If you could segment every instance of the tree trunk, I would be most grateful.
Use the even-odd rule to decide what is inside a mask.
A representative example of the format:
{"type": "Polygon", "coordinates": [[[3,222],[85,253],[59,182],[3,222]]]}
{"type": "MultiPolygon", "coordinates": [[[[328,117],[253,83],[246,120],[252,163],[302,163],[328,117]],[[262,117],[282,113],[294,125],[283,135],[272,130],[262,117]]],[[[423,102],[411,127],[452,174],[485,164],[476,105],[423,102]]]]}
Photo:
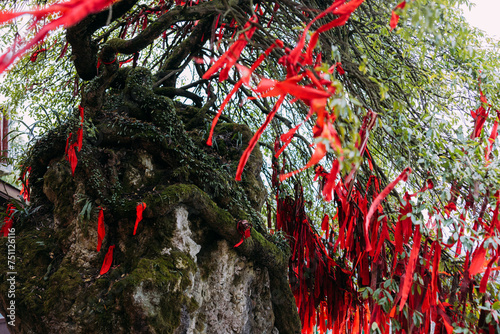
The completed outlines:
{"type": "MultiPolygon", "coordinates": [[[[80,119],[76,112],[62,127],[54,129],[37,143],[25,165],[30,166],[31,204],[15,224],[16,242],[16,268],[15,326],[9,329],[16,333],[300,333],[300,324],[294,299],[287,281],[288,250],[277,247],[266,232],[259,213],[265,197],[265,191],[259,176],[263,158],[258,148],[253,151],[240,184],[233,180],[239,158],[252,134],[245,125],[226,123],[218,125],[215,136],[216,148],[206,147],[206,128],[210,121],[205,115],[205,110],[180,104],[154,92],[152,75],[144,68],[126,68],[103,75],[88,85],[82,100],[85,111],[84,140],[74,175],[66,158],[65,146],[69,130],[73,133],[66,148],[75,142],[80,119]],[[243,238],[236,228],[240,219],[252,222],[251,236],[237,248],[232,247],[243,238]],[[98,240],[98,214],[103,208],[105,235],[100,252],[96,251],[98,240]],[[99,274],[105,255],[113,244],[114,249],[111,269],[103,275],[99,274]],[[138,223],[137,234],[133,236],[137,203],[147,204],[143,220],[138,223]]],[[[8,282],[5,269],[0,274],[0,309],[6,314],[8,282]]],[[[0,252],[0,261],[7,264],[6,251],[0,252]]]]}

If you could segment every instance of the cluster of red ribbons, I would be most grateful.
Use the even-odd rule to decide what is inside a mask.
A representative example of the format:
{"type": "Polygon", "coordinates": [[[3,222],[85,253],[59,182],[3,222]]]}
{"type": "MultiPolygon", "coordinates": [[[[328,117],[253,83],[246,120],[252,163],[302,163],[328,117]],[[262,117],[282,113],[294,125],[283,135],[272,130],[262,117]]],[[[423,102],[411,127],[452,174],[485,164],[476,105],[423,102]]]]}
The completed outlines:
{"type": "MultiPolygon", "coordinates": [[[[486,270],[481,281],[479,292],[485,293],[488,280],[492,270],[493,265],[498,262],[500,255],[500,250],[491,245],[487,248],[483,247],[487,238],[493,237],[500,232],[500,222],[498,217],[500,202],[500,192],[497,190],[494,195],[496,202],[495,208],[491,207],[492,216],[489,225],[485,220],[485,215],[488,204],[489,190],[486,193],[473,228],[474,233],[478,233],[481,226],[486,235],[484,241],[477,247],[473,253],[467,250],[465,256],[464,273],[461,288],[461,299],[464,309],[467,299],[473,289],[473,279],[474,275],[483,272],[486,265],[486,270]],[[490,260],[485,259],[489,249],[490,260]]],[[[489,115],[491,108],[481,88],[481,82],[479,77],[480,106],[475,110],[471,110],[471,115],[474,120],[474,127],[471,135],[471,139],[479,140],[483,128],[489,115]]],[[[492,155],[493,145],[498,135],[498,120],[500,116],[500,112],[496,110],[495,120],[489,137],[486,144],[484,157],[487,165],[492,155]]],[[[464,199],[466,204],[464,212],[460,216],[460,221],[465,222],[466,215],[468,210],[474,208],[474,185],[470,185],[468,197],[464,199]]],[[[456,204],[460,196],[460,187],[453,183],[451,191],[452,198],[447,206],[448,211],[457,211],[456,204]]],[[[461,252],[461,244],[460,239],[463,235],[464,229],[462,225],[460,231],[456,249],[457,257],[461,252]]],[[[449,247],[453,245],[446,245],[449,247]]]]}
{"type": "MultiPolygon", "coordinates": [[[[304,201],[301,188],[297,186],[295,198],[277,196],[277,217],[276,228],[284,231],[288,236],[292,253],[290,261],[290,283],[295,296],[303,327],[303,333],[313,333],[315,328],[320,334],[331,330],[335,333],[358,333],[363,329],[367,334],[374,322],[383,333],[389,333],[391,319],[397,320],[402,327],[413,333],[429,333],[434,326],[434,333],[450,333],[454,330],[451,325],[455,319],[449,305],[444,301],[446,296],[439,282],[439,266],[441,255],[440,243],[425,237],[423,244],[420,226],[414,226],[409,215],[412,211],[411,198],[433,187],[433,183],[429,180],[417,194],[405,195],[393,235],[395,240],[391,240],[388,220],[380,203],[399,182],[406,180],[411,170],[407,168],[381,192],[379,180],[374,176],[370,177],[363,192],[359,190],[359,185],[349,189],[340,178],[333,188],[337,214],[331,219],[325,214],[320,227],[325,232],[322,238],[315,232],[304,208],[304,201]],[[400,281],[398,291],[388,290],[366,300],[361,299],[356,287],[370,287],[374,292],[386,280],[400,281]],[[412,320],[415,311],[422,313],[425,318],[417,328],[412,320]],[[384,298],[384,294],[390,294],[393,302],[383,307],[378,301],[384,298]],[[409,244],[410,239],[414,243],[408,256],[400,256],[404,251],[403,244],[409,244]],[[413,279],[415,272],[424,279],[424,284],[418,288],[419,283],[413,279]],[[392,269],[387,263],[387,259],[393,257],[392,269]],[[340,254],[344,255],[334,260],[340,254]]],[[[318,181],[328,175],[318,169],[318,181]]],[[[394,334],[404,332],[391,327],[394,334]]]]}
{"type": "MultiPolygon", "coordinates": [[[[101,248],[106,232],[105,233],[104,216],[103,208],[99,207],[100,209],[98,217],[98,227],[97,229],[98,235],[97,252],[99,252],[101,248]]],[[[113,259],[113,252],[116,245],[111,245],[108,249],[106,254],[100,271],[100,275],[103,275],[108,272],[111,267],[113,259]]],[[[136,235],[137,229],[139,223],[143,218],[143,212],[146,208],[146,203],[141,202],[136,205],[136,219],[134,227],[133,235],[136,235]]]]}
{"type": "MultiPolygon", "coordinates": [[[[360,6],[363,0],[352,0],[348,2],[344,0],[337,0],[308,24],[294,49],[285,48],[285,54],[278,62],[287,69],[287,78],[282,81],[277,81],[266,78],[262,78],[259,84],[253,91],[258,94],[258,98],[274,97],[278,98],[273,108],[262,125],[250,141],[240,160],[236,175],[236,180],[241,180],[242,172],[250,154],[254,148],[264,130],[274,117],[288,94],[292,96],[295,101],[300,100],[311,108],[305,120],[315,114],[317,118],[314,134],[317,143],[314,153],[305,167],[293,172],[282,175],[280,179],[284,179],[316,164],[325,156],[327,151],[331,149],[338,152],[342,150],[339,137],[334,127],[335,115],[326,109],[327,99],[335,94],[335,89],[333,83],[326,74],[316,70],[303,69],[320,62],[320,55],[313,62],[313,52],[321,33],[344,24],[356,8],[360,6]],[[325,18],[328,14],[337,15],[335,19],[321,26],[314,33],[306,46],[306,37],[312,24],[320,19],[325,18]]],[[[250,77],[255,70],[275,47],[284,48],[283,41],[275,41],[254,63],[250,69],[236,63],[243,49],[248,43],[256,29],[257,17],[253,16],[245,26],[242,34],[205,74],[202,78],[207,79],[221,69],[219,80],[222,81],[228,78],[229,71],[235,64],[241,74],[241,78],[237,83],[221,105],[217,114],[213,121],[207,144],[212,145],[213,130],[222,111],[233,95],[243,84],[249,85],[250,77]]],[[[286,144],[290,142],[298,129],[303,122],[284,135],[286,144]]],[[[336,63],[327,74],[331,74],[336,69],[341,76],[345,73],[340,63],[336,63]]]]}
{"type": "MultiPolygon", "coordinates": [[[[237,20],[232,19],[229,24],[223,23],[219,24],[221,16],[221,14],[219,14],[216,18],[212,29],[211,38],[211,43],[215,42],[216,38],[218,42],[219,41],[223,38],[225,30],[232,29],[237,26],[236,21],[237,20]]],[[[233,37],[236,32],[236,30],[233,34],[233,37]]]]}
{"type": "Polygon", "coordinates": [[[5,11],[0,11],[0,24],[6,23],[22,15],[30,15],[34,17],[34,22],[30,27],[31,31],[37,28],[36,23],[47,19],[49,22],[36,32],[33,38],[32,38],[22,46],[19,38],[9,50],[0,57],[0,73],[2,72],[18,58],[35,45],[43,41],[49,32],[61,26],[69,27],[79,22],[89,15],[100,11],[113,4],[114,0],[72,0],[62,3],[53,4],[45,8],[17,12],[5,11]]]}
{"type": "MultiPolygon", "coordinates": [[[[462,306],[462,312],[465,312],[468,301],[472,298],[476,283],[475,282],[474,276],[480,273],[485,272],[479,284],[479,293],[486,293],[487,284],[492,271],[499,269],[493,267],[498,261],[500,257],[500,248],[491,243],[486,248],[486,241],[490,238],[494,237],[500,233],[500,222],[498,218],[500,202],[500,191],[497,190],[493,195],[496,200],[495,207],[490,206],[489,210],[492,214],[489,223],[485,215],[488,209],[489,203],[490,189],[486,190],[480,207],[475,209],[474,199],[478,194],[475,184],[469,184],[468,195],[463,198],[465,205],[464,211],[460,215],[460,221],[462,225],[458,236],[458,240],[454,241],[450,244],[443,244],[450,249],[456,244],[456,256],[462,255],[462,249],[461,238],[463,237],[466,218],[469,211],[473,214],[476,213],[476,217],[472,230],[474,236],[484,235],[481,243],[477,245],[474,250],[466,250],[463,272],[460,276],[461,282],[460,287],[459,300],[462,306]]],[[[474,120],[474,125],[470,138],[477,141],[481,140],[481,134],[487,119],[491,110],[491,106],[488,102],[481,88],[481,82],[479,78],[480,105],[477,109],[471,111],[471,115],[474,120]]],[[[487,167],[492,156],[492,150],[494,142],[498,135],[498,120],[500,113],[496,110],[495,120],[489,137],[486,144],[484,158],[487,167]]],[[[449,215],[454,211],[458,211],[456,204],[462,195],[460,191],[464,185],[454,182],[451,187],[450,193],[452,194],[450,201],[445,208],[445,212],[449,215]]],[[[481,309],[480,324],[483,327],[489,327],[490,332],[496,331],[491,324],[485,325],[485,319],[487,311],[481,309]]]]}

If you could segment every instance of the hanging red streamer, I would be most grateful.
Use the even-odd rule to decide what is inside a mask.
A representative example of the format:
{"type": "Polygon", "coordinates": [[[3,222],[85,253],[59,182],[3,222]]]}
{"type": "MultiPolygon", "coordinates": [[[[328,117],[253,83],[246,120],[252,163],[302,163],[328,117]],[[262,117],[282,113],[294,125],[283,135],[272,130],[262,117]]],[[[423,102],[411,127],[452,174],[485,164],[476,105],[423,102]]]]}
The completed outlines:
{"type": "Polygon", "coordinates": [[[113,246],[110,246],[105,256],[101,269],[99,274],[102,275],[103,275],[107,273],[111,267],[113,259],[113,253],[115,246],[116,245],[111,245],[113,246]]]}
{"type": "Polygon", "coordinates": [[[136,208],[136,218],[133,235],[136,235],[137,228],[140,221],[142,221],[143,215],[143,211],[144,211],[146,207],[146,203],[142,202],[138,204],[136,208]]]}
{"type": "Polygon", "coordinates": [[[407,167],[402,173],[383,190],[375,199],[372,203],[369,210],[365,220],[365,224],[364,228],[365,232],[366,250],[368,251],[372,250],[368,236],[368,230],[371,218],[377,209],[382,200],[388,195],[401,180],[406,181],[408,177],[411,172],[411,168],[407,167]]]}
{"type": "Polygon", "coordinates": [[[103,210],[100,206],[100,209],[98,217],[98,230],[97,228],[98,235],[97,252],[99,252],[101,248],[101,246],[105,236],[105,234],[104,217],[103,210]]]}
{"type": "MultiPolygon", "coordinates": [[[[18,58],[35,45],[43,41],[49,32],[61,26],[69,27],[79,22],[90,14],[98,12],[113,4],[114,0],[72,0],[62,3],[53,4],[45,8],[19,12],[5,11],[0,11],[0,24],[8,22],[22,15],[32,15],[35,19],[35,23],[48,19],[50,21],[42,27],[24,46],[20,46],[20,40],[16,40],[15,44],[9,48],[7,52],[0,56],[0,73],[2,72],[18,58]]],[[[30,29],[34,30],[37,24],[32,24],[30,29]]]]}
{"type": "Polygon", "coordinates": [[[406,269],[405,278],[401,287],[402,292],[400,305],[399,310],[401,312],[405,304],[409,294],[411,286],[413,282],[413,276],[417,262],[421,243],[421,239],[420,226],[417,226],[415,232],[413,240],[413,246],[410,254],[410,258],[406,269]]]}
{"type": "Polygon", "coordinates": [[[398,10],[400,10],[404,9],[406,5],[406,1],[403,0],[403,1],[396,6],[392,12],[391,16],[390,25],[391,30],[393,30],[397,25],[400,17],[397,13],[398,10]]]}

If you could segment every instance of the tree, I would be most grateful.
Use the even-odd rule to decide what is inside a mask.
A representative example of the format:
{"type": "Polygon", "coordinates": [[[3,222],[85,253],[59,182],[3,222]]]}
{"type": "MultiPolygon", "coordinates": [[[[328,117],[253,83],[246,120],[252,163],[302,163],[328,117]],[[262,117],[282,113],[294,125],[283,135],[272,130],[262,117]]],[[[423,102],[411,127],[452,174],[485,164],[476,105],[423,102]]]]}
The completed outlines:
{"type": "MultiPolygon", "coordinates": [[[[481,36],[464,22],[456,6],[467,1],[440,0],[393,3],[371,0],[323,2],[182,1],[152,3],[123,0],[100,12],[110,1],[88,1],[96,7],[71,8],[84,2],[73,0],[56,19],[39,14],[31,26],[34,44],[43,42],[10,71],[11,79],[1,88],[14,97],[13,104],[20,104],[32,96],[19,94],[27,85],[44,110],[56,110],[53,119],[72,106],[73,111],[34,143],[23,163],[23,180],[33,213],[26,209],[17,211],[20,243],[26,266],[21,307],[34,314],[23,318],[31,327],[37,316],[48,316],[49,322],[38,324],[43,332],[61,316],[76,317],[75,305],[87,305],[83,316],[96,319],[97,327],[87,327],[81,319],[74,328],[59,325],[55,331],[115,330],[113,323],[141,330],[173,332],[185,325],[181,320],[199,307],[180,295],[164,296],[160,304],[179,304],[156,316],[136,316],[125,306],[118,306],[142,280],[150,283],[154,292],[175,282],[187,289],[195,266],[187,255],[164,261],[165,240],[175,239],[170,215],[180,204],[190,208],[191,224],[198,224],[208,245],[212,237],[204,225],[269,271],[275,328],[284,333],[323,331],[430,332],[498,332],[498,283],[497,268],[500,240],[497,132],[498,56],[483,47],[481,36]],[[68,24],[65,34],[71,56],[60,36],[45,37],[41,19],[46,26],[68,24]],[[152,226],[139,226],[139,237],[132,239],[125,231],[132,218],[140,225],[142,213],[152,226]],[[270,195],[266,196],[259,174],[263,159],[257,145],[261,146],[268,167],[263,172],[270,195]],[[18,83],[39,67],[47,74],[19,87],[18,83]],[[87,251],[97,242],[109,249],[106,255],[87,251]],[[62,292],[79,291],[73,299],[60,301],[62,292]],[[81,297],[82,281],[89,279],[89,295],[81,297]],[[97,261],[103,261],[101,277],[95,278],[97,261]],[[51,84],[64,89],[42,94],[51,84]],[[156,236],[153,225],[170,232],[156,236]],[[42,276],[46,283],[25,278],[42,276]],[[85,254],[88,262],[74,259],[85,254]],[[121,266],[110,271],[111,262],[121,266]]],[[[21,40],[13,40],[14,45],[22,50],[21,40]]],[[[11,64],[4,56],[2,69],[11,64]]],[[[4,21],[13,16],[3,12],[4,21]]]]}

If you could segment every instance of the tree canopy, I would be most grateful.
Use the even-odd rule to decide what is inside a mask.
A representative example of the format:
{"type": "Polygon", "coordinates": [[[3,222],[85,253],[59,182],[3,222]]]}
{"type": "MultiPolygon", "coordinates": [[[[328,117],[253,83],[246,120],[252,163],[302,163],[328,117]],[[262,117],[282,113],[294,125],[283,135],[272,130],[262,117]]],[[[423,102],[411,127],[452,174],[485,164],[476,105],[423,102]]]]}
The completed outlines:
{"type": "MultiPolygon", "coordinates": [[[[297,303],[304,333],[333,331],[338,332],[457,333],[500,332],[499,316],[500,194],[498,142],[500,60],[497,43],[466,23],[459,6],[470,4],[467,0],[420,0],[396,2],[375,0],[291,1],[212,0],[208,1],[72,0],[61,6],[49,1],[3,2],[4,11],[0,14],[6,51],[0,60],[0,70],[8,70],[0,87],[10,106],[11,118],[29,114],[37,120],[33,143],[55,126],[65,126],[76,135],[67,137],[66,150],[74,174],[83,141],[101,140],[91,121],[105,103],[104,93],[126,86],[126,75],[131,68],[145,67],[152,72],[154,92],[198,111],[190,122],[201,123],[203,140],[219,151],[228,139],[213,130],[217,121],[247,124],[254,134],[234,170],[236,179],[248,182],[243,171],[255,145],[263,151],[265,164],[262,174],[269,193],[261,213],[275,239],[284,238],[290,247],[289,282],[297,303]],[[30,18],[14,20],[14,12],[23,12],[30,18]],[[81,112],[81,123],[66,121],[81,112]],[[41,9],[25,9],[40,4],[41,9]]],[[[24,185],[28,188],[27,161],[20,161],[24,185]]],[[[241,146],[243,138],[233,138],[241,146]]]]}

